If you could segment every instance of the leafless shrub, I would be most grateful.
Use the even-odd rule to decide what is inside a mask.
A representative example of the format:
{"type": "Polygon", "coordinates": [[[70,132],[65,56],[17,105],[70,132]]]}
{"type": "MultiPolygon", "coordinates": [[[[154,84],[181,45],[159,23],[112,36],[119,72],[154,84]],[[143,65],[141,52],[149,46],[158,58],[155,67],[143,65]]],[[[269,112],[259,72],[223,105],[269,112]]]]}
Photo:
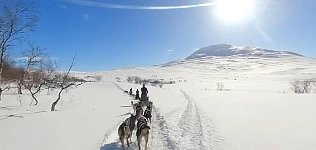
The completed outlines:
{"type": "Polygon", "coordinates": [[[117,82],[121,82],[121,78],[120,77],[116,77],[115,79],[117,82]]]}
{"type": "Polygon", "coordinates": [[[224,83],[220,82],[218,83],[217,84],[217,90],[220,91],[230,91],[230,89],[226,88],[225,89],[224,83]]]}
{"type": "Polygon", "coordinates": [[[134,83],[137,84],[146,84],[146,83],[141,81],[143,80],[139,77],[135,76],[133,77],[134,79],[134,83]]]}
{"type": "Polygon", "coordinates": [[[158,87],[162,88],[164,84],[175,84],[175,81],[165,81],[162,79],[144,79],[140,77],[136,76],[130,76],[127,78],[127,82],[137,84],[142,84],[147,85],[149,84],[153,86],[160,86],[158,87]]]}
{"type": "Polygon", "coordinates": [[[94,77],[97,82],[98,82],[102,81],[103,77],[104,76],[99,75],[95,75],[94,77]]]}
{"type": "Polygon", "coordinates": [[[128,83],[132,83],[133,82],[133,78],[130,76],[128,76],[126,80],[127,80],[128,83]]]}
{"type": "Polygon", "coordinates": [[[8,59],[10,58],[6,58],[4,61],[3,67],[2,82],[11,83],[17,81],[18,81],[18,80],[23,74],[24,69],[21,67],[16,67],[15,62],[10,60],[8,59]]]}
{"type": "Polygon", "coordinates": [[[220,82],[218,83],[217,84],[217,90],[222,91],[224,90],[224,84],[220,82]]]}
{"type": "Polygon", "coordinates": [[[296,93],[301,94],[306,93],[310,93],[315,86],[315,83],[316,81],[312,80],[295,80],[291,82],[290,81],[291,87],[291,88],[295,94],[296,93]]]}
{"type": "Polygon", "coordinates": [[[143,83],[141,78],[137,76],[129,76],[128,75],[127,80],[128,83],[141,84],[143,83]]]}

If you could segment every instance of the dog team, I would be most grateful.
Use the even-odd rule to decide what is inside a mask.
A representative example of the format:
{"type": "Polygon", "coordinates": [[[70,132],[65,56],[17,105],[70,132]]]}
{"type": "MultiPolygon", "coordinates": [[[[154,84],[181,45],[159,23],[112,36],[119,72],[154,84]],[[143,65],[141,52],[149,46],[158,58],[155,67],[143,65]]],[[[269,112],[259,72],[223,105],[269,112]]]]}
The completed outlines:
{"type": "Polygon", "coordinates": [[[151,123],[151,116],[153,103],[151,102],[142,102],[142,101],[135,103],[134,104],[132,100],[131,103],[135,115],[133,114],[128,118],[119,126],[118,131],[119,139],[122,144],[122,149],[125,150],[125,142],[127,145],[127,147],[131,147],[130,146],[133,130],[135,129],[136,131],[137,141],[139,149],[140,150],[141,148],[141,142],[144,137],[145,141],[145,149],[147,150],[148,137],[149,135],[150,127],[147,122],[151,123]],[[143,107],[145,107],[146,106],[145,112],[144,110],[143,112],[143,107]],[[136,130],[135,127],[135,123],[136,125],[136,130]],[[137,120],[137,125],[136,123],[137,120]]]}

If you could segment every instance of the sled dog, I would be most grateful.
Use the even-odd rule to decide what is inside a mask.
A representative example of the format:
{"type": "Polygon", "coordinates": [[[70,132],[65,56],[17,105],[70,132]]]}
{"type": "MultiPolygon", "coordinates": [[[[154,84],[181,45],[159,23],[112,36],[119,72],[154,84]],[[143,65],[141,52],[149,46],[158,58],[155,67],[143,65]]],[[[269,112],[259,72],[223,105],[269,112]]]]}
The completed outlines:
{"type": "Polygon", "coordinates": [[[122,149],[125,150],[125,140],[126,142],[128,147],[130,146],[131,138],[132,133],[131,132],[127,124],[128,123],[124,121],[120,126],[119,125],[118,132],[119,138],[122,144],[122,149]]]}
{"type": "Polygon", "coordinates": [[[140,144],[141,146],[141,141],[144,136],[145,140],[145,150],[147,150],[147,146],[149,133],[150,128],[147,124],[147,121],[145,117],[144,116],[140,116],[137,120],[138,121],[137,124],[137,131],[136,133],[137,139],[139,150],[141,149],[140,144]]]}

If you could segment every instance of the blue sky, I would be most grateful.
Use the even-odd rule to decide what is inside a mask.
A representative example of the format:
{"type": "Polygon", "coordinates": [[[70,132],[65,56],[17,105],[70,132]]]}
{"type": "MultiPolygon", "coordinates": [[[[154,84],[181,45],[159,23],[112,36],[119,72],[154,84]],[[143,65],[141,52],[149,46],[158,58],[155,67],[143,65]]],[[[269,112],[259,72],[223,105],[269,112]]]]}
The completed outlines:
{"type": "Polygon", "coordinates": [[[283,50],[287,50],[305,55],[309,57],[316,57],[316,0],[256,0],[253,9],[251,13],[252,19],[231,23],[224,22],[221,18],[215,15],[216,7],[212,5],[200,7],[181,9],[155,10],[156,9],[137,9],[147,6],[177,6],[202,4],[215,2],[208,0],[90,0],[42,0],[36,1],[40,20],[35,31],[30,36],[33,41],[41,47],[47,48],[51,57],[57,58],[61,68],[64,69],[71,63],[71,60],[76,51],[78,52],[74,70],[81,71],[98,71],[137,66],[149,66],[183,58],[192,53],[195,49],[210,45],[223,43],[241,46],[253,46],[272,49],[283,50]],[[108,8],[113,6],[139,6],[134,9],[108,8]],[[93,2],[92,6],[89,2],[93,2]]]}

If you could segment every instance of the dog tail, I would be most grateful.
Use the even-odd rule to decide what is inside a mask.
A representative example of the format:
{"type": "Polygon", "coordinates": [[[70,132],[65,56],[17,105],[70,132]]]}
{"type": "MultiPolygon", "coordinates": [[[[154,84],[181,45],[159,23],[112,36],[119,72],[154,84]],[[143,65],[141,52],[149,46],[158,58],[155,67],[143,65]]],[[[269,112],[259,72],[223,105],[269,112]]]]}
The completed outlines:
{"type": "Polygon", "coordinates": [[[126,126],[122,126],[124,127],[120,127],[118,131],[118,135],[120,136],[124,136],[128,127],[126,126]]]}
{"type": "Polygon", "coordinates": [[[124,128],[119,128],[118,133],[118,134],[120,137],[124,135],[124,128]]]}
{"type": "Polygon", "coordinates": [[[123,130],[124,132],[125,134],[126,132],[126,131],[128,127],[129,126],[124,126],[123,130]]]}
{"type": "Polygon", "coordinates": [[[146,131],[144,132],[147,133],[147,135],[148,135],[151,128],[149,126],[145,126],[147,127],[143,127],[145,128],[142,130],[146,131]]]}

